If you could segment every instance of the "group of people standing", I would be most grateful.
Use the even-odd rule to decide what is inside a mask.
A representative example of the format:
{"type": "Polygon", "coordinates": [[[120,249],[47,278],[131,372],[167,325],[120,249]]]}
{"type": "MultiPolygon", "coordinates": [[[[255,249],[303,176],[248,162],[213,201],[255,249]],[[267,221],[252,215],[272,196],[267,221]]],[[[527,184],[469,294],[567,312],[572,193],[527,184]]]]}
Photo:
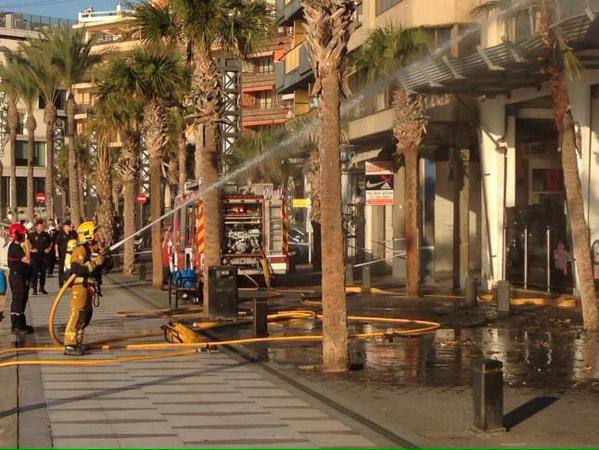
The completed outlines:
{"type": "Polygon", "coordinates": [[[9,282],[12,294],[11,313],[11,332],[16,335],[30,334],[34,332],[33,327],[27,324],[25,310],[31,289],[33,295],[49,293],[45,290],[46,274],[52,274],[54,264],[58,261],[58,280],[60,288],[68,278],[72,289],[71,310],[65,333],[65,355],[79,356],[85,354],[85,348],[82,344],[83,330],[90,322],[93,310],[92,301],[93,295],[98,295],[102,271],[109,267],[109,259],[100,249],[96,233],[98,227],[91,221],[83,222],[76,231],[69,220],[65,220],[57,230],[46,229],[43,220],[38,220],[32,228],[20,222],[13,223],[9,228],[8,233],[10,241],[7,252],[7,262],[9,270],[9,282]]]}

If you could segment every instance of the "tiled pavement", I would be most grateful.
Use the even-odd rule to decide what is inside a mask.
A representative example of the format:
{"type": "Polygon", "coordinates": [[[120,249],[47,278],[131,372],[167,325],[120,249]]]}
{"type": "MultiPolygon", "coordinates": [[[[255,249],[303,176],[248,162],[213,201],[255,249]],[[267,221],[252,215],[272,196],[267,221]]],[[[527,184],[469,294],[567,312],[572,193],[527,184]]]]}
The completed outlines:
{"type": "MultiPolygon", "coordinates": [[[[52,445],[58,447],[363,447],[392,444],[318,401],[276,379],[256,366],[224,351],[208,354],[202,353],[161,360],[81,367],[65,366],[43,366],[29,376],[30,386],[21,386],[21,390],[31,391],[38,382],[37,395],[22,396],[20,407],[20,446],[52,445]],[[46,440],[32,441],[26,439],[47,432],[46,440]]],[[[115,311],[152,307],[116,286],[106,286],[103,303],[95,312],[88,339],[92,340],[121,333],[128,333],[162,323],[166,319],[129,319],[125,328],[123,319],[115,319],[115,311]]],[[[46,332],[41,330],[46,322],[52,296],[32,297],[33,323],[40,328],[39,337],[46,332]]],[[[85,358],[121,356],[125,351],[97,352],[85,358]]],[[[64,358],[60,353],[44,353],[43,357],[64,358]]],[[[63,322],[67,310],[61,307],[58,322],[63,322]]]]}

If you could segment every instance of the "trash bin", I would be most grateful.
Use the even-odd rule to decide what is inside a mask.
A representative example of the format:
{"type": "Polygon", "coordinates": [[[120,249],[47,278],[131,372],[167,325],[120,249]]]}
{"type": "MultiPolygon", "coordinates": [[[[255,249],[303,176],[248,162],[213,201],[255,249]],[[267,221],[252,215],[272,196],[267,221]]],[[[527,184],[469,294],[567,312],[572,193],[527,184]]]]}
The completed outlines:
{"type": "Polygon", "coordinates": [[[213,319],[232,320],[236,320],[238,316],[238,298],[237,275],[237,268],[229,266],[209,266],[209,287],[208,310],[209,316],[213,319]]]}

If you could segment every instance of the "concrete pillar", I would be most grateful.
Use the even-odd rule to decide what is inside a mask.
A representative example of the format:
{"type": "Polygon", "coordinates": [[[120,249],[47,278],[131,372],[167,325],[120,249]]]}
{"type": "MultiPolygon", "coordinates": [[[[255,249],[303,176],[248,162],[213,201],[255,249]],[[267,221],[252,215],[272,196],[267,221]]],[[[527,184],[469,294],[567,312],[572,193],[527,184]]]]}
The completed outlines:
{"type": "Polygon", "coordinates": [[[465,281],[469,274],[470,264],[470,201],[469,197],[470,185],[470,149],[463,148],[456,151],[455,155],[454,184],[454,251],[453,284],[454,288],[464,289],[465,285],[465,281]]]}
{"type": "Polygon", "coordinates": [[[504,149],[498,147],[497,143],[504,142],[506,137],[505,96],[498,96],[491,99],[486,99],[480,102],[481,129],[479,134],[482,180],[483,194],[483,205],[485,217],[485,226],[482,231],[484,236],[482,252],[482,274],[487,283],[489,288],[503,277],[503,236],[504,170],[507,158],[504,157],[504,149]]]}
{"type": "Polygon", "coordinates": [[[385,261],[385,273],[391,273],[393,265],[393,256],[394,252],[393,243],[393,206],[389,205],[384,207],[384,258],[390,258],[385,261]]]}
{"type": "Polygon", "coordinates": [[[588,182],[582,186],[589,191],[590,205],[588,212],[591,242],[599,238],[599,206],[596,205],[596,199],[599,199],[599,160],[596,158],[599,153],[599,83],[591,88],[591,96],[590,117],[591,129],[589,134],[590,138],[586,157],[587,163],[590,169],[588,172],[588,182]]]}
{"type": "Polygon", "coordinates": [[[434,226],[431,227],[434,234],[434,241],[427,244],[434,245],[434,274],[436,282],[446,282],[450,280],[453,269],[453,257],[454,247],[453,236],[454,226],[453,222],[454,212],[454,197],[453,193],[454,181],[450,173],[450,161],[435,161],[435,180],[434,187],[435,191],[434,202],[434,226]]]}

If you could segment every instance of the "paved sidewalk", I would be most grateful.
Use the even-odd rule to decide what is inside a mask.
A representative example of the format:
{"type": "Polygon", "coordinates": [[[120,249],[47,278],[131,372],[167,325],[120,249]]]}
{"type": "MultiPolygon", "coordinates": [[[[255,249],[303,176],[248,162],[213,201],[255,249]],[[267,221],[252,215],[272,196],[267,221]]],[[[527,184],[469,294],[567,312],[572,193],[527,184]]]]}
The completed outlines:
{"type": "MultiPolygon", "coordinates": [[[[162,360],[79,367],[67,366],[52,366],[9,368],[1,368],[4,388],[0,397],[0,426],[2,430],[0,444],[5,447],[193,447],[346,447],[389,446],[393,443],[262,370],[258,366],[224,351],[209,354],[202,353],[162,360]],[[18,409],[16,403],[17,379],[20,393],[18,409]],[[17,419],[19,431],[17,440],[17,419]]],[[[92,340],[143,329],[164,323],[167,319],[115,319],[115,313],[120,310],[131,310],[161,306],[158,302],[143,301],[108,282],[101,307],[96,309],[87,339],[92,340]]],[[[38,296],[31,299],[32,320],[37,329],[37,344],[47,343],[45,326],[52,296],[38,296]]],[[[96,352],[86,358],[122,356],[125,350],[96,352]]],[[[5,321],[1,326],[4,343],[11,342],[5,321]]],[[[45,358],[66,358],[57,352],[43,353],[45,358]]],[[[67,308],[60,308],[58,323],[64,322],[67,308]]],[[[20,358],[37,358],[34,353],[20,358]]],[[[135,290],[135,281],[128,286],[135,290]]]]}

